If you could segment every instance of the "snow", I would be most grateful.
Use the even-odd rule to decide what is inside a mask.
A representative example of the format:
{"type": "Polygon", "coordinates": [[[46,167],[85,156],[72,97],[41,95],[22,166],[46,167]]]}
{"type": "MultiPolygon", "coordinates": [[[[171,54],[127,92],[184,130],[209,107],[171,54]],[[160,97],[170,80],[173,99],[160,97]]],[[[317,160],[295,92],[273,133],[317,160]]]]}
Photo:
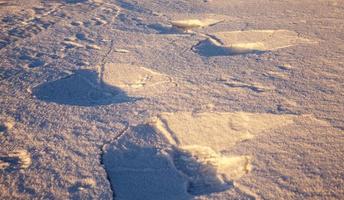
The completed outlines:
{"type": "Polygon", "coordinates": [[[344,141],[343,33],[344,5],[338,0],[271,1],[267,0],[180,0],[176,1],[156,0],[131,1],[127,0],[0,0],[0,199],[203,199],[344,199],[343,161],[344,141]]]}

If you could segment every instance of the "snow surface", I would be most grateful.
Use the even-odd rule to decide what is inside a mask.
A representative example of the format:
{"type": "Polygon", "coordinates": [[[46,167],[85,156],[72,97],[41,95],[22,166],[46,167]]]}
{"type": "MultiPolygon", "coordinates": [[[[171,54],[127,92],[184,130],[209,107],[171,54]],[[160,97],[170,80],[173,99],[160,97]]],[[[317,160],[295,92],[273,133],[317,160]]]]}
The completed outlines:
{"type": "Polygon", "coordinates": [[[132,200],[243,199],[344,199],[344,108],[344,4],[342,0],[172,0],[0,0],[0,199],[115,199],[132,200]]]}

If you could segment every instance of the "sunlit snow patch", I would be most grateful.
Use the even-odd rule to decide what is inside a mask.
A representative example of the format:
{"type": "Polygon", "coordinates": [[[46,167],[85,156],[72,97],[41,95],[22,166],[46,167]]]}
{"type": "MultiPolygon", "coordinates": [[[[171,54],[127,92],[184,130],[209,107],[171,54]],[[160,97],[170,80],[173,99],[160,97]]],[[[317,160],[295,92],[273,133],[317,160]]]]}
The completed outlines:
{"type": "Polygon", "coordinates": [[[293,31],[285,30],[250,30],[248,31],[242,31],[220,32],[215,33],[210,35],[211,36],[194,47],[194,50],[198,52],[203,55],[209,56],[226,55],[246,54],[251,53],[256,53],[270,51],[274,51],[279,49],[293,46],[301,44],[311,44],[316,42],[299,36],[299,34],[293,31]]]}
{"type": "Polygon", "coordinates": [[[29,153],[25,150],[14,150],[16,151],[6,152],[0,152],[0,170],[10,171],[14,171],[28,168],[32,163],[31,157],[29,153]]]}
{"type": "Polygon", "coordinates": [[[121,89],[130,95],[139,96],[153,96],[157,94],[165,91],[173,86],[172,79],[168,76],[144,67],[134,65],[126,64],[114,64],[110,63],[105,65],[104,70],[102,73],[102,79],[104,83],[117,87],[121,89]]]}
{"type": "Polygon", "coordinates": [[[172,26],[183,30],[189,30],[197,28],[201,28],[209,26],[214,25],[223,21],[225,21],[224,20],[208,18],[204,19],[193,19],[181,20],[171,21],[172,26]]]}
{"type": "Polygon", "coordinates": [[[250,161],[252,157],[246,156],[227,155],[225,152],[231,151],[231,148],[243,141],[252,139],[261,132],[293,123],[294,115],[280,115],[238,112],[236,113],[199,113],[195,114],[188,112],[178,112],[176,113],[163,113],[153,120],[153,125],[159,133],[163,135],[169,143],[173,145],[172,150],[167,151],[171,158],[177,170],[181,172],[187,179],[189,184],[187,190],[190,194],[195,195],[224,191],[234,186],[233,182],[249,172],[251,168],[250,161]]]}

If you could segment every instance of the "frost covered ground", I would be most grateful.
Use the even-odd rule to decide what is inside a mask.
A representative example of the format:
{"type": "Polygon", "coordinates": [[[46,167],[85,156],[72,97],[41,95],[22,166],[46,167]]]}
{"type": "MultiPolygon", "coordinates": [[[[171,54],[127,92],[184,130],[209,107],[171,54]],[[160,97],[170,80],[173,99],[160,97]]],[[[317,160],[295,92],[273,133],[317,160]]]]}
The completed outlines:
{"type": "Polygon", "coordinates": [[[344,199],[344,2],[340,0],[273,1],[269,0],[145,0],[139,1],[119,0],[0,0],[0,199],[121,199],[125,200],[228,199],[344,199]]]}

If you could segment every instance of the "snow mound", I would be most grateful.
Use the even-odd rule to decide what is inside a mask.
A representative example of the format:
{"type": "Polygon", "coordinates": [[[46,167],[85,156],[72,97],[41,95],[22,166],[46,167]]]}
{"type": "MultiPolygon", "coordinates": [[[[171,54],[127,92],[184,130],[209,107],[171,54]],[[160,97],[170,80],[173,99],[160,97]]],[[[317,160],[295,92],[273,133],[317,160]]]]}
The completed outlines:
{"type": "Polygon", "coordinates": [[[87,106],[107,105],[109,104],[120,103],[129,100],[125,93],[118,88],[104,84],[99,81],[97,73],[93,71],[89,70],[79,70],[74,73],[66,77],[49,82],[44,83],[32,89],[34,96],[40,100],[50,102],[54,102],[60,104],[68,105],[87,106]]]}

